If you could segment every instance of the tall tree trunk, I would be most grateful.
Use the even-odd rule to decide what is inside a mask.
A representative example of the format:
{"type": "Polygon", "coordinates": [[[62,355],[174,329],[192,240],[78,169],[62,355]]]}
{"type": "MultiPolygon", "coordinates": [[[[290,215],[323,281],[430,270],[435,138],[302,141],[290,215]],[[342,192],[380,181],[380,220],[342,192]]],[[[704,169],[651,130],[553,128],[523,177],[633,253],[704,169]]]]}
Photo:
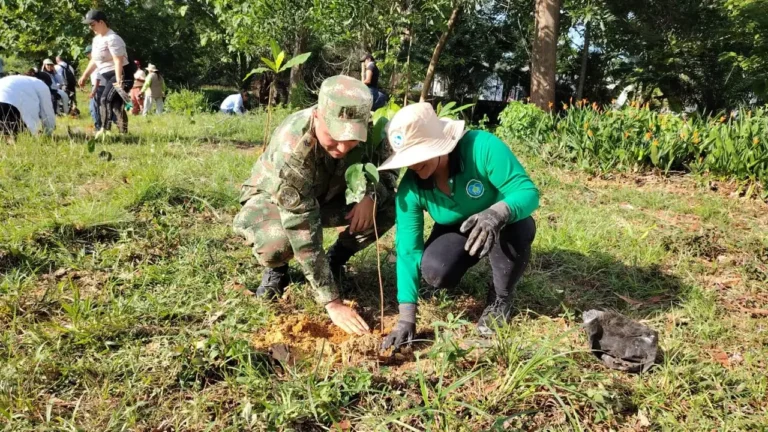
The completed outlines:
{"type": "Polygon", "coordinates": [[[555,97],[557,47],[560,5],[562,0],[536,0],[535,7],[536,29],[534,33],[531,79],[531,102],[543,110],[550,111],[550,102],[554,107],[555,97]]]}
{"type": "Polygon", "coordinates": [[[408,31],[409,38],[407,56],[405,68],[406,69],[405,76],[404,98],[403,105],[405,107],[408,103],[408,98],[410,94],[411,64],[411,54],[412,44],[414,36],[410,27],[408,31]]]}
{"type": "MultiPolygon", "coordinates": [[[[307,37],[307,33],[302,29],[296,32],[294,40],[293,53],[293,57],[303,53],[306,49],[307,37]]],[[[301,84],[303,80],[303,65],[299,64],[291,68],[290,75],[290,93],[301,84]]]]}
{"type": "Polygon", "coordinates": [[[581,69],[577,90],[576,99],[580,101],[583,97],[583,94],[586,77],[590,45],[590,23],[588,20],[585,25],[581,69]]]}
{"type": "Polygon", "coordinates": [[[445,46],[449,37],[456,25],[461,11],[461,1],[459,1],[454,8],[448,21],[446,31],[441,36],[433,52],[423,85],[420,97],[420,102],[424,102],[428,96],[434,76],[436,67],[443,49],[445,46]]]}

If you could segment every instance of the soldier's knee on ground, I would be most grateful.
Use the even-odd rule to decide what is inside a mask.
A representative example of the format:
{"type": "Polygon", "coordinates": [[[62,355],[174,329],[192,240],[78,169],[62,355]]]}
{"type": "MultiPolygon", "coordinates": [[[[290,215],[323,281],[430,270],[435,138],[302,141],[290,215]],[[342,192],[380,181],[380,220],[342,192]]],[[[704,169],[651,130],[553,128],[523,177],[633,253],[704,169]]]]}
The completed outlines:
{"type": "Polygon", "coordinates": [[[265,267],[274,268],[287,264],[293,257],[292,248],[288,239],[284,236],[277,238],[264,239],[257,236],[253,246],[253,253],[261,265],[265,267]]]}

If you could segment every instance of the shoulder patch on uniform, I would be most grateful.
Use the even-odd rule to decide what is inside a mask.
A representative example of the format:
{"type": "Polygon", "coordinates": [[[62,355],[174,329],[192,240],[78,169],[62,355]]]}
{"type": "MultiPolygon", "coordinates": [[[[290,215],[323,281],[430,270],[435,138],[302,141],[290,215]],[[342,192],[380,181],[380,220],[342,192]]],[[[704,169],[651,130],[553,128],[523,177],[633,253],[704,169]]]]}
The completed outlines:
{"type": "Polygon", "coordinates": [[[294,186],[282,185],[278,191],[276,198],[278,205],[288,210],[295,210],[299,205],[301,201],[301,196],[298,190],[294,186]]]}

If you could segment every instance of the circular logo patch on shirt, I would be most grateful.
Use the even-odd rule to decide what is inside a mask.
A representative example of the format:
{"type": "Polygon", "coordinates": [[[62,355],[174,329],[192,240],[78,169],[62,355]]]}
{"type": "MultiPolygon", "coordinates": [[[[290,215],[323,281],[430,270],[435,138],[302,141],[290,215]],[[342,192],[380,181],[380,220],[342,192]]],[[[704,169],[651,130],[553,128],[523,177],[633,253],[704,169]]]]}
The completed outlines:
{"type": "Polygon", "coordinates": [[[288,210],[295,210],[299,205],[301,201],[301,197],[297,189],[293,187],[289,186],[284,186],[279,189],[277,196],[277,200],[278,204],[288,210]]]}
{"type": "Polygon", "coordinates": [[[393,134],[392,139],[392,143],[394,148],[398,149],[402,147],[404,143],[404,137],[402,133],[398,132],[397,132],[393,134]]]}
{"type": "Polygon", "coordinates": [[[468,182],[466,187],[466,191],[469,197],[474,198],[480,198],[484,193],[484,187],[483,183],[475,179],[473,179],[468,182]]]}

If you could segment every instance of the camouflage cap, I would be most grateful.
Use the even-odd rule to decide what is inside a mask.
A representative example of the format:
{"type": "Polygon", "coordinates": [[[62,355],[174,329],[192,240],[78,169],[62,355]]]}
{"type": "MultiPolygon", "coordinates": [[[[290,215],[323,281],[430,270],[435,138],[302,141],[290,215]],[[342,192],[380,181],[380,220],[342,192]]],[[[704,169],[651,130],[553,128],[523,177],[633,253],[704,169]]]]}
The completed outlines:
{"type": "Polygon", "coordinates": [[[364,142],[367,138],[367,130],[373,101],[370,91],[366,85],[359,80],[343,75],[339,75],[325,79],[321,86],[318,99],[318,110],[326,124],[330,134],[335,140],[342,141],[355,140],[364,142]]]}

